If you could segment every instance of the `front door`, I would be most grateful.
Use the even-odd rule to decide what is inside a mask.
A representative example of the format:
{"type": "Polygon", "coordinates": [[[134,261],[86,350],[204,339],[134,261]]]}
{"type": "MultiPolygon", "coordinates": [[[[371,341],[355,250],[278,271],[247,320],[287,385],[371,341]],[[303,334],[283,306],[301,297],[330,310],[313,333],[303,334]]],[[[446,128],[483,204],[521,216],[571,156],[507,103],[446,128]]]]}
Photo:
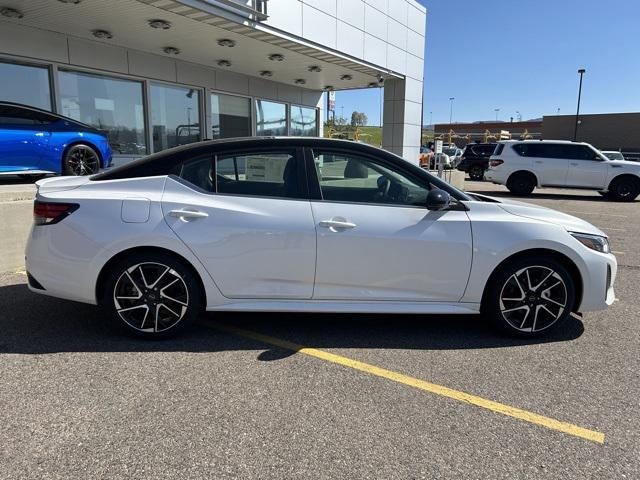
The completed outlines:
{"type": "Polygon", "coordinates": [[[458,301],[463,295],[471,268],[472,252],[471,226],[465,211],[461,209],[438,212],[427,210],[425,206],[429,185],[424,185],[422,179],[414,178],[381,159],[328,150],[314,150],[313,155],[316,164],[322,200],[312,201],[313,216],[318,230],[316,277],[313,299],[413,301],[458,301]]]}
{"type": "Polygon", "coordinates": [[[296,149],[235,152],[194,159],[185,163],[179,173],[179,178],[171,176],[167,179],[162,202],[163,213],[168,224],[184,243],[191,249],[207,269],[224,296],[231,298],[262,298],[309,299],[312,295],[315,269],[316,235],[310,204],[307,197],[302,164],[296,149]]]}
{"type": "Polygon", "coordinates": [[[577,187],[605,188],[605,182],[607,165],[607,161],[601,157],[592,149],[586,145],[565,145],[564,147],[567,152],[569,163],[566,186],[577,187]]]}
{"type": "Polygon", "coordinates": [[[0,106],[0,172],[38,170],[42,159],[46,152],[50,134],[43,124],[35,116],[37,112],[12,106],[0,106]]]}

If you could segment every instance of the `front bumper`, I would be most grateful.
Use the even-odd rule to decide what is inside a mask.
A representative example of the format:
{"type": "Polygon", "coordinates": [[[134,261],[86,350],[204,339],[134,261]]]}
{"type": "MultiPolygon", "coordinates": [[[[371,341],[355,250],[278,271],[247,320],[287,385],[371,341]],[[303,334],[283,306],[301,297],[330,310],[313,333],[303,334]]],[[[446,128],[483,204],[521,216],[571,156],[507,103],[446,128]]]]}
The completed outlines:
{"type": "Polygon", "coordinates": [[[617,273],[617,262],[616,257],[612,254],[604,254],[597,252],[589,252],[585,259],[585,265],[586,271],[582,272],[583,284],[582,300],[576,310],[582,312],[603,310],[614,303],[615,299],[615,294],[614,285],[617,273]]]}

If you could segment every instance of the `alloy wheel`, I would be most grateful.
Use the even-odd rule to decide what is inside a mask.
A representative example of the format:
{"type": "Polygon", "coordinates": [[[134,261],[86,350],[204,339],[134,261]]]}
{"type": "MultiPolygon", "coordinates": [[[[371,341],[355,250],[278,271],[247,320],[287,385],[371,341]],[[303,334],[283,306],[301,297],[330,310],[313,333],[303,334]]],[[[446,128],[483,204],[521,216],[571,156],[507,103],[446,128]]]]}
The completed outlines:
{"type": "Polygon", "coordinates": [[[72,173],[77,176],[87,175],[91,175],[98,172],[99,168],[99,162],[96,153],[89,147],[83,145],[79,145],[72,148],[67,157],[67,163],[72,173]]]}
{"type": "Polygon", "coordinates": [[[187,312],[189,301],[189,292],[185,281],[180,274],[170,267],[161,263],[147,262],[134,265],[125,270],[116,281],[113,294],[113,299],[116,311],[122,320],[134,329],[143,332],[150,332],[157,333],[165,331],[177,325],[183,318],[187,312]]]}
{"type": "Polygon", "coordinates": [[[509,277],[503,286],[500,295],[500,311],[505,321],[516,330],[523,332],[538,332],[548,328],[558,321],[567,307],[568,300],[567,287],[561,276],[551,268],[543,266],[530,266],[519,270],[509,277]]]}

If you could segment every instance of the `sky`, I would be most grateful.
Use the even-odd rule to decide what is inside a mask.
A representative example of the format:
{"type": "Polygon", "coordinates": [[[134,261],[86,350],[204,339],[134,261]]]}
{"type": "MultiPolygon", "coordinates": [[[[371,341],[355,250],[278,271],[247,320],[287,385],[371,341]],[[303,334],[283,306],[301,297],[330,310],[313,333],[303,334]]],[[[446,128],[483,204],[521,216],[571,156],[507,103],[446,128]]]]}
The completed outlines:
{"type": "MultiPolygon", "coordinates": [[[[507,121],[519,111],[523,120],[556,114],[559,108],[561,114],[575,114],[579,78],[577,69],[585,68],[581,109],[582,113],[640,112],[640,0],[419,0],[427,9],[427,28],[425,57],[424,124],[430,124],[431,112],[434,123],[449,123],[450,97],[454,97],[453,121],[467,122],[495,120],[495,109],[499,108],[499,119],[507,121]]],[[[352,110],[365,111],[371,125],[380,125],[380,88],[336,93],[336,115],[340,116],[344,105],[344,116],[349,120],[352,110]]]]}

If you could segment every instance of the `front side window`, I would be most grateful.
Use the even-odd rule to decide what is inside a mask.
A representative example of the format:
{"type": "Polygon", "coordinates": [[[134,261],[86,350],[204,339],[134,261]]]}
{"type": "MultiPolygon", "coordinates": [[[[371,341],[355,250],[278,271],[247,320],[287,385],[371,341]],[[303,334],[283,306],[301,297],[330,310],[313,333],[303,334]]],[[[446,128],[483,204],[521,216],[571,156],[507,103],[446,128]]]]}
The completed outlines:
{"type": "Polygon", "coordinates": [[[144,121],[144,113],[142,87],[140,82],[114,78],[78,72],[60,70],[59,78],[62,114],[69,117],[107,132],[109,142],[114,152],[118,154],[125,154],[144,155],[147,150],[144,121]]]}
{"type": "Polygon", "coordinates": [[[256,136],[285,136],[287,133],[287,123],[286,104],[272,102],[261,100],[256,100],[256,136]]]}
{"type": "Polygon", "coordinates": [[[254,196],[284,198],[302,198],[303,196],[295,151],[270,151],[257,153],[240,153],[217,155],[215,164],[216,180],[216,193],[254,196]]]}
{"type": "Polygon", "coordinates": [[[585,160],[600,160],[599,155],[595,151],[588,147],[584,145],[563,145],[564,154],[566,159],[585,160]]]}
{"type": "Polygon", "coordinates": [[[418,181],[382,162],[368,158],[337,152],[315,150],[314,158],[323,200],[340,202],[382,204],[413,206],[425,206],[429,188],[418,181]]]}
{"type": "Polygon", "coordinates": [[[151,117],[154,153],[180,145],[201,141],[200,120],[200,92],[195,89],[169,85],[152,84],[150,90],[151,117]]]}
{"type": "Polygon", "coordinates": [[[49,71],[47,67],[42,67],[0,62],[0,100],[23,104],[47,110],[51,110],[51,98],[49,76],[49,71]]]}
{"type": "Polygon", "coordinates": [[[250,104],[251,100],[248,98],[214,93],[210,95],[211,115],[211,138],[215,139],[251,136],[251,125],[250,104]]]}
{"type": "Polygon", "coordinates": [[[317,136],[317,130],[316,109],[312,108],[308,108],[292,105],[291,108],[291,119],[290,134],[294,136],[303,136],[308,137],[317,136]]]}

